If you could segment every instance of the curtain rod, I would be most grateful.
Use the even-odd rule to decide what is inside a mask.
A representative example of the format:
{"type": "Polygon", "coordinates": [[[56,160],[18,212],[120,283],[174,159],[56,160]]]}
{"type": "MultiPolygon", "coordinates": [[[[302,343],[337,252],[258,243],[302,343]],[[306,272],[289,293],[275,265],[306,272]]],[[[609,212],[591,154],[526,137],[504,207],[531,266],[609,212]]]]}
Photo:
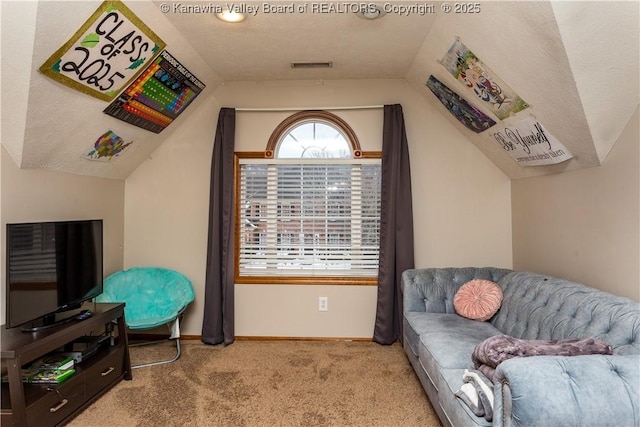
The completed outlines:
{"type": "Polygon", "coordinates": [[[315,110],[351,110],[374,109],[380,109],[384,108],[384,105],[370,105],[368,106],[351,106],[329,107],[299,107],[295,108],[291,107],[286,107],[282,108],[278,107],[270,108],[235,108],[236,111],[245,112],[283,112],[292,111],[315,110]]]}

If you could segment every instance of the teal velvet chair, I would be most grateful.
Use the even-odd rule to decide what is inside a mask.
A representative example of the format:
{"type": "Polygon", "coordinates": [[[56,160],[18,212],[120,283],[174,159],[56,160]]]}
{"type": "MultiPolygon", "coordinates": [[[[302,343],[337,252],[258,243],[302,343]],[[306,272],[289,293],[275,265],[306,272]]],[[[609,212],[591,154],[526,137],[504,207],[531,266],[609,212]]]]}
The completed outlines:
{"type": "MultiPolygon", "coordinates": [[[[193,286],[190,280],[182,274],[170,269],[158,267],[135,267],[117,272],[107,277],[104,281],[104,292],[96,298],[96,302],[125,302],[125,320],[128,330],[148,330],[164,325],[168,326],[170,333],[169,340],[175,340],[176,348],[176,354],[171,359],[131,366],[137,368],[173,362],[179,358],[181,353],[180,340],[180,321],[186,308],[195,298],[193,286]]],[[[160,341],[153,341],[130,345],[132,346],[156,343],[160,341]]]]}

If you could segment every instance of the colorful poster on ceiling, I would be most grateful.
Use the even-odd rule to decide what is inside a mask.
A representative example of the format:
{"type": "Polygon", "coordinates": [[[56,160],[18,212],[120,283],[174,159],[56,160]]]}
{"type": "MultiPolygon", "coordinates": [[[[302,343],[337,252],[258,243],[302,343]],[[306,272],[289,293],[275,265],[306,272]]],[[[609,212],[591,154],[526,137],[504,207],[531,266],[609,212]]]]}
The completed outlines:
{"type": "Polygon", "coordinates": [[[99,137],[86,152],[83,157],[89,160],[93,160],[107,162],[122,155],[127,148],[134,142],[132,141],[126,142],[123,138],[114,133],[112,130],[109,130],[99,137]]]}
{"type": "Polygon", "coordinates": [[[550,165],[566,161],[573,157],[567,148],[552,135],[533,117],[527,117],[511,125],[507,126],[500,130],[493,132],[492,136],[509,155],[510,157],[523,166],[529,166],[550,165]]]}
{"type": "Polygon", "coordinates": [[[485,106],[501,120],[529,107],[527,103],[521,98],[488,67],[470,50],[457,38],[447,53],[440,62],[445,68],[475,96],[483,102],[485,106]]]}
{"type": "Polygon", "coordinates": [[[452,114],[464,125],[469,129],[477,133],[484,131],[495,125],[496,122],[463,99],[431,74],[426,85],[447,109],[452,114]]]}
{"type": "Polygon", "coordinates": [[[155,133],[159,133],[181,114],[185,109],[206,87],[201,81],[175,59],[166,49],[156,59],[123,93],[104,110],[106,114],[155,133]]]}
{"type": "MultiPolygon", "coordinates": [[[[41,73],[67,86],[105,101],[111,101],[165,47],[165,43],[120,1],[105,1],[99,7],[78,31],[38,69],[41,73]]],[[[65,28],[62,22],[57,25],[61,29],[65,28]]]]}

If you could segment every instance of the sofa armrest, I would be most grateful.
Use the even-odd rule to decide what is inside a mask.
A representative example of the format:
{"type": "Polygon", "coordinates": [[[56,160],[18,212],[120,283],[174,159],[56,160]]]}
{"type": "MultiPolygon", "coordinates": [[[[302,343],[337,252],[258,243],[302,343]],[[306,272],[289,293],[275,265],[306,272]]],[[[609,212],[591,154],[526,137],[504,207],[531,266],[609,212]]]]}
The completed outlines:
{"type": "Polygon", "coordinates": [[[514,358],[503,362],[497,367],[494,377],[494,415],[493,422],[495,427],[538,426],[640,426],[640,355],[631,355],[621,356],[587,355],[570,357],[562,356],[541,356],[514,358]]]}
{"type": "Polygon", "coordinates": [[[443,268],[411,269],[403,272],[402,281],[404,312],[417,312],[456,313],[453,304],[453,299],[458,289],[465,283],[474,279],[483,279],[497,282],[512,270],[489,267],[462,267],[460,268],[443,268]]]}

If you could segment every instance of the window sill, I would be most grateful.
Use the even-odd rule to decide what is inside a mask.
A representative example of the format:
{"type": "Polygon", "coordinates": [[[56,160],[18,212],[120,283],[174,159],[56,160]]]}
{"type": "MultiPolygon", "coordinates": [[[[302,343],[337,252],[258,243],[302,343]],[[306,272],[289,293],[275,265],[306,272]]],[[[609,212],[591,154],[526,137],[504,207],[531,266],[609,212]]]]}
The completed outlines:
{"type": "Polygon", "coordinates": [[[378,279],[374,277],[363,278],[359,277],[288,277],[260,276],[245,276],[241,277],[235,276],[235,283],[240,285],[244,284],[273,285],[327,285],[350,286],[378,286],[378,279]]]}

